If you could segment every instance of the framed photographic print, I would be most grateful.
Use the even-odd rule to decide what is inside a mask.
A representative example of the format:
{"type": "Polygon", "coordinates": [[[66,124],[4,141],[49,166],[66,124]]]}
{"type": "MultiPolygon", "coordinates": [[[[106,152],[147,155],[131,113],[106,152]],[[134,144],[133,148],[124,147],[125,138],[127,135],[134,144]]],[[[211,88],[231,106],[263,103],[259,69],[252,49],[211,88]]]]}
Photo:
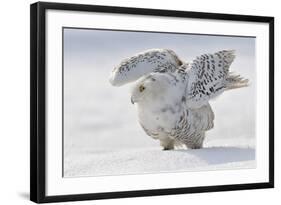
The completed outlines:
{"type": "Polygon", "coordinates": [[[31,5],[31,142],[30,199],[36,203],[51,202],[175,194],[218,191],[269,188],[274,187],[274,17],[267,17],[134,8],[40,2],[31,5]]]}

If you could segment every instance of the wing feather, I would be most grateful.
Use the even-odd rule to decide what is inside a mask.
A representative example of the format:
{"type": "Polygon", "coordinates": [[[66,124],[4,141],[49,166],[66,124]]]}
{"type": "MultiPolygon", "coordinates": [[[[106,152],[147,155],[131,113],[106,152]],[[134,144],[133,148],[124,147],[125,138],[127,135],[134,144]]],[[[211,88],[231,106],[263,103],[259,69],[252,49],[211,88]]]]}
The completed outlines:
{"type": "Polygon", "coordinates": [[[117,67],[115,67],[111,74],[110,79],[110,83],[115,86],[120,86],[125,84],[136,80],[143,76],[152,72],[170,72],[168,71],[174,72],[178,67],[182,65],[182,61],[178,57],[172,50],[166,49],[151,49],[135,55],[122,61],[117,67]]]}
{"type": "Polygon", "coordinates": [[[189,106],[196,108],[200,107],[208,102],[208,100],[217,96],[227,89],[230,89],[247,86],[248,80],[243,78],[238,75],[234,75],[231,73],[229,71],[230,66],[235,58],[234,50],[224,50],[211,54],[205,54],[198,57],[190,64],[188,69],[187,74],[189,78],[187,84],[187,96],[186,98],[189,106]]]}

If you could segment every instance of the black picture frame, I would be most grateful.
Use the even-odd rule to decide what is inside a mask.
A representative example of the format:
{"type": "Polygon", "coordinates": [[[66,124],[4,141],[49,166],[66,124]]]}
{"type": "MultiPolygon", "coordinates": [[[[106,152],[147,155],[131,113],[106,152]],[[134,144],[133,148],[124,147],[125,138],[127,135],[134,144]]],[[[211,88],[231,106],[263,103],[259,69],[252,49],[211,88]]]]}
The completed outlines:
{"type": "Polygon", "coordinates": [[[181,194],[207,192],[238,190],[268,188],[274,188],[274,18],[272,17],[210,13],[150,9],[138,8],[115,7],[91,5],[56,3],[39,2],[31,5],[30,10],[30,200],[38,203],[86,200],[107,199],[112,198],[135,197],[160,195],[181,194]],[[46,196],[46,140],[46,91],[46,79],[45,38],[46,32],[45,28],[46,22],[46,13],[47,9],[74,11],[96,12],[107,13],[115,13],[137,15],[165,16],[186,18],[207,19],[255,22],[261,22],[269,24],[269,110],[269,181],[261,183],[237,184],[184,188],[178,188],[151,190],[145,190],[118,192],[94,193],[67,195],[46,196]]]}

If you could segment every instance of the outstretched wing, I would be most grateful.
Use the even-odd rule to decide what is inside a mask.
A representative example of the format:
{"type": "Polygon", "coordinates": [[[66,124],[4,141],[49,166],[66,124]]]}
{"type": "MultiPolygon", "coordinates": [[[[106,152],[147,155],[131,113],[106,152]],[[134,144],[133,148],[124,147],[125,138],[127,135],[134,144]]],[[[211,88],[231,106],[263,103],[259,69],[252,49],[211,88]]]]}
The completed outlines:
{"type": "Polygon", "coordinates": [[[188,78],[187,85],[186,97],[187,103],[190,107],[197,108],[207,103],[209,99],[216,97],[224,91],[228,89],[243,87],[247,86],[248,80],[243,78],[238,75],[235,75],[229,72],[229,68],[233,61],[235,57],[234,50],[224,50],[211,54],[205,54],[198,57],[189,65],[189,69],[187,71],[188,78]]]}
{"type": "Polygon", "coordinates": [[[182,65],[182,61],[178,57],[172,50],[166,49],[153,49],[140,53],[139,53],[129,58],[124,60],[116,67],[114,69],[111,74],[110,79],[110,83],[115,86],[120,86],[125,84],[136,80],[143,76],[152,72],[170,72],[168,71],[174,72],[178,67],[182,65]]]}

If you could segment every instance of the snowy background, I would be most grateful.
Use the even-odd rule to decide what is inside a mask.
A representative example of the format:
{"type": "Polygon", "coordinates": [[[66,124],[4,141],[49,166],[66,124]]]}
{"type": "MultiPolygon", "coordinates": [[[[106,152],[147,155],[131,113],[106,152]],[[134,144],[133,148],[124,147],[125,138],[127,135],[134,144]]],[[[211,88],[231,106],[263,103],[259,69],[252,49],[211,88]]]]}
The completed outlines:
{"type": "Polygon", "coordinates": [[[82,29],[64,29],[64,177],[71,177],[130,174],[188,171],[251,168],[255,168],[255,98],[256,94],[255,61],[255,38],[249,38],[178,34],[171,34],[139,32],[109,31],[82,29]],[[158,142],[146,135],[138,123],[135,108],[130,102],[130,84],[120,87],[114,87],[109,84],[108,80],[111,70],[123,59],[141,51],[153,48],[168,48],[174,50],[182,60],[188,61],[201,54],[214,52],[224,49],[235,49],[237,56],[230,69],[250,79],[250,87],[226,92],[210,102],[215,114],[215,128],[208,132],[204,145],[204,149],[196,150],[182,149],[162,152],[158,142]]]}

